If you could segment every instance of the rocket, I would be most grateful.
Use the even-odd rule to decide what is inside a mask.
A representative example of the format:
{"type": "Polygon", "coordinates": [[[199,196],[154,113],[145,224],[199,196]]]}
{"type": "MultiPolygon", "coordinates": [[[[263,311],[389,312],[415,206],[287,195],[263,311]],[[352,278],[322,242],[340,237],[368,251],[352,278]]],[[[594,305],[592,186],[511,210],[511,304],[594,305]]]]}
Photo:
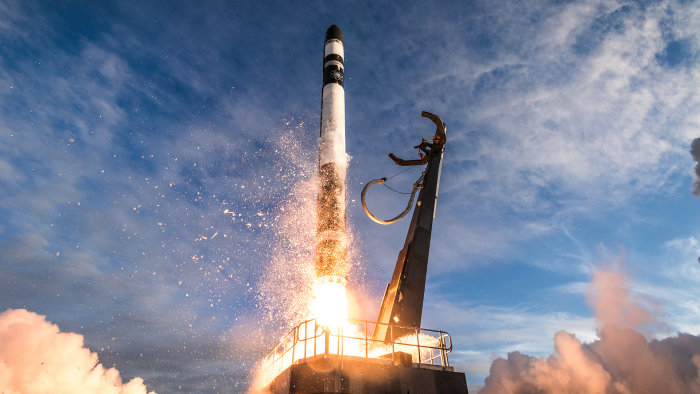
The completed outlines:
{"type": "Polygon", "coordinates": [[[344,87],[344,50],[342,32],[335,24],[328,28],[325,37],[323,63],[323,80],[319,148],[319,172],[320,184],[317,200],[317,228],[315,266],[316,276],[321,280],[337,282],[344,286],[347,282],[348,267],[346,263],[347,245],[346,222],[346,178],[348,158],[345,148],[345,110],[344,87]]]}

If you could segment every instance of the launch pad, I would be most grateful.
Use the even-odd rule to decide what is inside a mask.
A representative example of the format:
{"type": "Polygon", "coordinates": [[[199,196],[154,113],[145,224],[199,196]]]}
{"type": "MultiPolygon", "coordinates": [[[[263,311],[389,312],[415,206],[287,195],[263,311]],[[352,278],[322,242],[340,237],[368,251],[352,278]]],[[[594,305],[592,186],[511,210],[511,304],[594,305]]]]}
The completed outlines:
{"type": "Polygon", "coordinates": [[[270,382],[266,389],[272,394],[303,393],[346,393],[350,394],[371,393],[467,393],[465,374],[457,372],[449,365],[448,355],[452,349],[451,335],[443,331],[392,326],[383,327],[391,338],[394,331],[403,333],[401,337],[391,339],[389,343],[374,339],[372,334],[380,323],[352,319],[347,327],[339,327],[334,330],[318,325],[313,319],[302,323],[290,331],[275,348],[263,359],[262,368],[270,382]],[[409,331],[413,333],[404,336],[409,331]]]}
{"type": "MultiPolygon", "coordinates": [[[[351,394],[380,393],[422,393],[427,394],[450,393],[466,393],[465,374],[425,368],[414,368],[399,366],[395,366],[380,360],[355,360],[347,358],[342,369],[336,369],[330,372],[317,372],[312,363],[305,363],[297,364],[287,369],[274,380],[269,387],[270,393],[347,393],[351,394]]],[[[331,356],[326,360],[338,363],[337,356],[331,356]]]]}

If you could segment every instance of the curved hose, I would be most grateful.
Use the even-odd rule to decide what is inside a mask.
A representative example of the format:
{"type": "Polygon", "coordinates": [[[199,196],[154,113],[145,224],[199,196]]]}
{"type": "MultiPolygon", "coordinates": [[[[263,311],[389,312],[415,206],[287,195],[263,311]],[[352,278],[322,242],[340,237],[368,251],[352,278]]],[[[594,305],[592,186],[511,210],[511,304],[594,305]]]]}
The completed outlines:
{"type": "Polygon", "coordinates": [[[365,195],[369,187],[374,184],[383,184],[386,180],[386,178],[381,178],[370,181],[364,187],[361,194],[361,200],[362,206],[365,212],[370,219],[379,224],[386,225],[391,224],[405,217],[408,213],[413,205],[415,194],[418,190],[422,188],[421,183],[423,181],[425,174],[425,170],[420,178],[414,183],[412,192],[411,192],[409,201],[404,211],[394,218],[387,220],[380,219],[373,215],[369,210],[366,204],[365,195]]]}

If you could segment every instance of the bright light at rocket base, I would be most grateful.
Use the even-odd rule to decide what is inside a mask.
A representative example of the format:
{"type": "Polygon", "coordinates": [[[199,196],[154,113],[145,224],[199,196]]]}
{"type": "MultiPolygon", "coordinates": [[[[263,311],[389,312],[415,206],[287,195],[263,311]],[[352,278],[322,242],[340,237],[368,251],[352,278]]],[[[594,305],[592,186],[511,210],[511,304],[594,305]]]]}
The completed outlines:
{"type": "Polygon", "coordinates": [[[348,320],[348,304],[347,289],[343,283],[325,278],[318,278],[314,284],[313,295],[310,304],[311,317],[317,319],[318,323],[325,327],[336,327],[346,325],[348,320]]]}
{"type": "Polygon", "coordinates": [[[413,361],[429,364],[440,363],[440,356],[444,356],[445,340],[443,333],[426,330],[418,330],[414,333],[395,339],[392,344],[372,339],[372,332],[376,323],[348,318],[349,297],[345,284],[326,278],[319,278],[315,283],[313,293],[308,300],[309,312],[309,319],[301,323],[280,340],[279,344],[263,358],[255,385],[259,390],[266,386],[281,373],[292,365],[305,359],[312,360],[319,356],[329,355],[359,357],[367,359],[386,359],[393,353],[400,352],[410,354],[413,361]]]}
{"type": "Polygon", "coordinates": [[[311,292],[298,301],[306,305],[306,318],[279,340],[279,344],[264,357],[258,370],[254,387],[261,390],[285,370],[294,364],[305,360],[312,360],[319,356],[329,355],[357,357],[368,359],[391,359],[391,353],[402,352],[411,355],[413,362],[430,364],[440,363],[448,340],[451,349],[451,340],[444,337],[445,333],[422,329],[396,339],[390,344],[373,338],[373,332],[377,323],[350,318],[351,303],[354,298],[347,290],[347,280],[331,275],[327,276],[317,276],[313,282],[311,292]]]}
{"type": "MultiPolygon", "coordinates": [[[[307,285],[312,291],[299,291],[296,295],[298,304],[305,312],[300,316],[296,326],[279,341],[278,345],[263,358],[254,386],[261,390],[281,373],[290,366],[305,359],[310,360],[316,356],[327,355],[353,356],[367,358],[378,358],[398,351],[411,354],[414,361],[436,359],[436,348],[441,342],[440,337],[428,332],[422,331],[396,339],[393,344],[386,344],[382,341],[375,341],[372,337],[375,323],[354,319],[358,316],[350,316],[351,311],[357,311],[356,306],[352,305],[354,298],[347,287],[347,280],[342,276],[334,274],[321,275],[317,271],[313,278],[308,278],[307,285]]],[[[291,210],[287,210],[286,214],[297,219],[308,215],[303,206],[293,205],[291,210]]],[[[281,235],[293,238],[298,228],[290,227],[281,235]]],[[[342,254],[336,249],[328,250],[330,255],[335,256],[342,254]]],[[[336,244],[343,253],[347,245],[343,242],[336,244]]]]}

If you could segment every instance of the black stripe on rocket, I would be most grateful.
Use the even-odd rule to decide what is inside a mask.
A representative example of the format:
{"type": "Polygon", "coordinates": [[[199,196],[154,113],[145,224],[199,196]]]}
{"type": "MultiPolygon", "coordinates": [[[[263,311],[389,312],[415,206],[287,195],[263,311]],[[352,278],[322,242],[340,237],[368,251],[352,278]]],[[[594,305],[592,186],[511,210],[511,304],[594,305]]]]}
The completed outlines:
{"type": "Polygon", "coordinates": [[[323,74],[323,84],[324,86],[331,83],[336,83],[343,87],[344,87],[344,66],[343,59],[340,55],[336,54],[330,54],[325,56],[323,61],[324,65],[323,74]]]}

